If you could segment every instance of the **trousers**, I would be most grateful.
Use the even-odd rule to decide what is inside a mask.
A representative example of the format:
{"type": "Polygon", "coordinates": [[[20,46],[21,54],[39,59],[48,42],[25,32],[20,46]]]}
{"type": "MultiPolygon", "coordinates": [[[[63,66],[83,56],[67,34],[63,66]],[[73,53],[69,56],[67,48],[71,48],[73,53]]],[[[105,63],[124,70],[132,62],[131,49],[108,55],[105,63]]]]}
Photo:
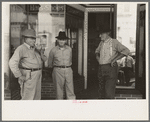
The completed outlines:
{"type": "Polygon", "coordinates": [[[62,68],[54,67],[52,74],[53,80],[54,84],[55,82],[56,92],[56,99],[60,99],[59,100],[63,99],[64,93],[63,91],[65,87],[66,94],[66,98],[68,99],[72,99],[72,100],[76,99],[76,97],[74,93],[73,78],[73,72],[71,68],[62,68]]]}
{"type": "Polygon", "coordinates": [[[40,100],[41,98],[41,84],[42,74],[42,70],[39,70],[31,72],[30,73],[29,75],[27,72],[27,70],[21,70],[22,74],[26,76],[26,78],[27,78],[25,82],[21,82],[19,78],[18,80],[20,81],[18,81],[20,85],[21,91],[21,95],[22,99],[20,100],[40,100]],[[30,74],[30,78],[29,77],[30,74]]]}
{"type": "Polygon", "coordinates": [[[134,76],[133,69],[130,67],[124,67],[120,69],[123,71],[124,71],[125,77],[125,81],[127,86],[130,85],[130,79],[134,76]]]}
{"type": "Polygon", "coordinates": [[[99,88],[98,93],[99,91],[99,99],[114,99],[115,95],[115,90],[118,74],[118,67],[117,63],[114,64],[116,65],[112,67],[111,64],[107,64],[99,65],[98,74],[99,88]]]}

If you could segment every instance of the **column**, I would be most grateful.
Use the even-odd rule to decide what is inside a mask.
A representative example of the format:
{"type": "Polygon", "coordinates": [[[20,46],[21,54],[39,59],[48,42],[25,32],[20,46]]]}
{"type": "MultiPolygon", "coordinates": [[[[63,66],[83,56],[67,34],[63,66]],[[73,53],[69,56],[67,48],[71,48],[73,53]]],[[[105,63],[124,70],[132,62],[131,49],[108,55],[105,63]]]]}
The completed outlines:
{"type": "Polygon", "coordinates": [[[87,89],[87,66],[88,62],[87,64],[88,60],[87,62],[88,58],[87,59],[88,55],[88,12],[86,9],[84,15],[84,21],[85,19],[84,24],[84,44],[83,42],[84,48],[84,66],[82,67],[84,67],[83,71],[85,79],[85,83],[84,88],[87,89]]]}
{"type": "MultiPolygon", "coordinates": [[[[10,53],[10,4],[6,3],[2,3],[2,13],[3,11],[2,16],[3,20],[2,21],[3,25],[2,23],[2,42],[3,40],[2,46],[2,50],[3,48],[2,53],[3,51],[2,55],[2,59],[3,65],[2,63],[4,75],[4,82],[2,82],[2,84],[4,87],[4,99],[7,100],[11,99],[10,90],[10,78],[9,74],[10,76],[9,72],[10,72],[8,61],[9,63],[10,53]]],[[[2,93],[2,97],[3,99],[3,95],[2,93]]]]}

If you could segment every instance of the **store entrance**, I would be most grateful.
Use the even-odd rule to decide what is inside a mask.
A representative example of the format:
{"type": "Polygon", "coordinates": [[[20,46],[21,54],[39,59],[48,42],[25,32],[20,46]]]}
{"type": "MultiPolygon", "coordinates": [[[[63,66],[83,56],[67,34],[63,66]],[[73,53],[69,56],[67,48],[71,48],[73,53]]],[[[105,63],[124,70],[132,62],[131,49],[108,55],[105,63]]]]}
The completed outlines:
{"type": "Polygon", "coordinates": [[[103,12],[99,13],[89,13],[88,18],[89,16],[88,21],[88,78],[87,76],[88,80],[88,86],[86,87],[90,88],[93,87],[98,86],[98,63],[96,59],[95,52],[95,51],[99,44],[101,40],[101,38],[99,38],[99,36],[98,31],[102,29],[100,28],[110,28],[111,24],[110,26],[110,13],[108,12],[103,12]]]}
{"type": "Polygon", "coordinates": [[[91,88],[99,86],[98,85],[98,65],[99,65],[96,59],[95,52],[95,51],[99,44],[101,40],[101,38],[99,36],[98,31],[99,31],[103,28],[110,28],[111,30],[111,37],[114,38],[115,38],[116,34],[116,30],[115,26],[116,18],[114,16],[114,11],[108,11],[106,12],[89,12],[88,17],[88,69],[87,74],[88,72],[87,79],[88,79],[87,88],[91,88]]]}

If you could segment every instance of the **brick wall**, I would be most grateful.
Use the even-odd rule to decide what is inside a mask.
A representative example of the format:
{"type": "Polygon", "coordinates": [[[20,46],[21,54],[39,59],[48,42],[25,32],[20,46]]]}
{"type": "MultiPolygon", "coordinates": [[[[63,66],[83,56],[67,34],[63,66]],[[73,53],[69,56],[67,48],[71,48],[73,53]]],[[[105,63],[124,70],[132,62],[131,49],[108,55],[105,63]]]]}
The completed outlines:
{"type": "Polygon", "coordinates": [[[115,97],[115,99],[142,99],[142,94],[116,94],[115,97]]]}
{"type": "Polygon", "coordinates": [[[42,101],[43,100],[50,99],[56,99],[56,93],[55,89],[54,84],[52,81],[52,79],[49,81],[42,82],[41,96],[42,101]]]}
{"type": "Polygon", "coordinates": [[[124,90],[123,89],[121,90],[122,89],[118,90],[120,89],[116,90],[115,100],[116,99],[143,99],[143,95],[137,90],[133,90],[135,89],[132,90],[128,90],[130,89],[124,90]]]}
{"type": "Polygon", "coordinates": [[[4,90],[4,100],[11,100],[11,94],[10,90],[4,90]]]}
{"type": "Polygon", "coordinates": [[[14,100],[20,100],[21,98],[20,91],[20,87],[19,89],[13,90],[11,92],[11,99],[14,100]]]}

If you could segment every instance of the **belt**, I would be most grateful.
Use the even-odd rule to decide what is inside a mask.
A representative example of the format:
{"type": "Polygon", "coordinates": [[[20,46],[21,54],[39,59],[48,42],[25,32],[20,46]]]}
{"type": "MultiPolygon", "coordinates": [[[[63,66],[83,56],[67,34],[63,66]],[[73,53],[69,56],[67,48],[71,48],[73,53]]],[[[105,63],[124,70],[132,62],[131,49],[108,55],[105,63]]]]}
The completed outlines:
{"type": "Polygon", "coordinates": [[[64,68],[68,68],[72,66],[53,66],[55,67],[64,68]]]}
{"type": "Polygon", "coordinates": [[[29,68],[20,67],[21,69],[30,70],[31,70],[31,72],[43,69],[41,68],[29,68]]]}

